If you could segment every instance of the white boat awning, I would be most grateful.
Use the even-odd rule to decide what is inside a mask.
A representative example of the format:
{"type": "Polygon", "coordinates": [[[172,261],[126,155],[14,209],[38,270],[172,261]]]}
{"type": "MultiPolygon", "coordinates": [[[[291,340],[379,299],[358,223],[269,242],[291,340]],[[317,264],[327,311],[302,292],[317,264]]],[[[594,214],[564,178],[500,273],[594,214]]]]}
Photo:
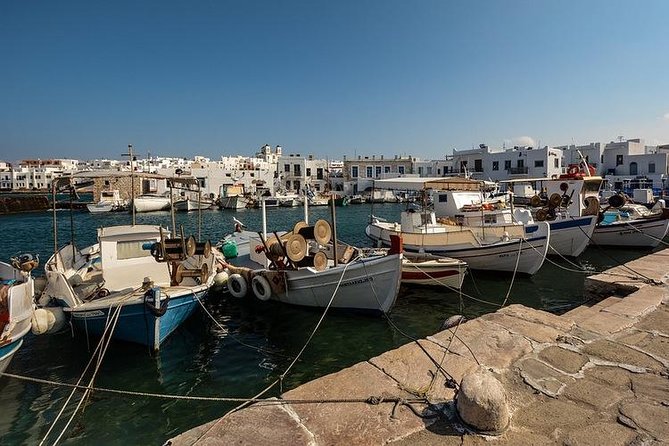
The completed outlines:
{"type": "Polygon", "coordinates": [[[472,190],[479,191],[483,183],[480,181],[467,179],[462,177],[401,177],[399,178],[383,179],[374,181],[374,187],[381,189],[410,190],[425,190],[429,189],[436,190],[472,190]]]}

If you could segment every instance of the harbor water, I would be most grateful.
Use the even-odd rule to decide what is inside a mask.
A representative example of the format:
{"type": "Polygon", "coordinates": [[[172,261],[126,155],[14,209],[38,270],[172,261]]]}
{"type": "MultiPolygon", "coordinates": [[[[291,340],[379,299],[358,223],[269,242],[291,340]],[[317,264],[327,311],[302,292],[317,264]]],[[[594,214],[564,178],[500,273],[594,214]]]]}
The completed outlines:
{"type": "MultiPolygon", "coordinates": [[[[211,292],[206,305],[215,322],[201,309],[166,340],[159,353],[151,353],[146,347],[118,342],[111,343],[94,383],[98,387],[171,395],[250,398],[278,378],[303,346],[321,315],[321,310],[296,308],[252,298],[238,299],[211,292]]],[[[409,342],[411,337],[424,337],[438,331],[445,319],[457,313],[471,318],[498,309],[508,294],[508,304],[519,303],[546,311],[563,312],[584,302],[584,270],[594,273],[647,254],[649,250],[623,250],[590,248],[578,260],[550,259],[534,277],[474,272],[468,273],[461,293],[442,288],[403,286],[389,319],[336,311],[329,313],[300,360],[279,386],[266,395],[271,397],[307,381],[334,372],[409,342]]],[[[159,444],[180,432],[218,417],[238,404],[223,402],[157,398],[93,392],[63,436],[62,444],[159,444]]],[[[69,395],[71,389],[5,377],[0,379],[0,445],[39,444],[69,395]]],[[[53,335],[28,335],[6,372],[64,383],[75,383],[88,363],[97,339],[73,338],[69,329],[53,335]]],[[[39,253],[42,265],[54,250],[51,212],[0,216],[0,257],[4,262],[19,252],[39,253]]],[[[95,242],[96,227],[130,223],[129,213],[92,214],[81,212],[58,211],[58,241],[61,246],[73,238],[80,249],[95,242]]],[[[234,229],[233,217],[243,221],[250,230],[261,230],[261,211],[256,209],[240,211],[202,211],[202,238],[216,241],[234,229]]],[[[337,228],[339,239],[360,246],[371,246],[364,232],[371,210],[369,204],[337,208],[337,228]]],[[[268,208],[268,230],[288,230],[303,217],[303,208],[268,208]]],[[[171,225],[169,212],[137,214],[137,224],[171,225]]],[[[183,225],[185,234],[197,234],[198,213],[177,214],[177,225],[183,225]]],[[[399,204],[374,205],[373,214],[396,221],[403,206],[399,204]]],[[[58,436],[81,393],[77,393],[46,442],[50,444],[58,436]]],[[[310,208],[310,220],[329,219],[329,208],[310,208]]]]}

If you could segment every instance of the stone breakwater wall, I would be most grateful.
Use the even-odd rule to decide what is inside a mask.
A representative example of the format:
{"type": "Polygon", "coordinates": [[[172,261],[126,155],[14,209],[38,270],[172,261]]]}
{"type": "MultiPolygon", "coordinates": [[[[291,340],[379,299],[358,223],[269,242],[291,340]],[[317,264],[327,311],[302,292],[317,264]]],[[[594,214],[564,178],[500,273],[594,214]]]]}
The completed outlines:
{"type": "Polygon", "coordinates": [[[395,446],[552,444],[557,445],[669,445],[669,249],[665,249],[587,279],[586,287],[608,297],[589,306],[582,306],[560,316],[518,305],[512,305],[302,385],[281,395],[281,399],[259,403],[183,433],[167,442],[172,445],[264,444],[281,445],[353,445],[390,444],[395,446]],[[498,409],[503,411],[505,426],[492,441],[463,423],[456,384],[481,371],[491,375],[502,387],[498,409]],[[322,400],[372,397],[374,402],[335,403],[322,400]],[[409,401],[422,398],[425,402],[414,404],[387,404],[393,400],[409,401]],[[447,373],[439,372],[438,363],[447,373]]]}
{"type": "Polygon", "coordinates": [[[28,195],[24,196],[0,196],[0,214],[10,214],[27,212],[44,211],[50,209],[50,204],[48,198],[43,195],[28,195]]]}

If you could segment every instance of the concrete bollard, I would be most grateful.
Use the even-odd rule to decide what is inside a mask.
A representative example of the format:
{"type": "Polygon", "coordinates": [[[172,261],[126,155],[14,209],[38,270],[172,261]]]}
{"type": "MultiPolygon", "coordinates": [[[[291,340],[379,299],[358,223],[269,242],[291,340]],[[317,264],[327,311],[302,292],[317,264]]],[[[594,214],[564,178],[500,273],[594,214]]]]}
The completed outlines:
{"type": "Polygon", "coordinates": [[[508,427],[510,420],[510,414],[506,392],[502,385],[491,372],[480,366],[479,368],[463,377],[456,398],[456,409],[461,420],[470,427],[483,433],[494,434],[500,434],[508,427]]]}

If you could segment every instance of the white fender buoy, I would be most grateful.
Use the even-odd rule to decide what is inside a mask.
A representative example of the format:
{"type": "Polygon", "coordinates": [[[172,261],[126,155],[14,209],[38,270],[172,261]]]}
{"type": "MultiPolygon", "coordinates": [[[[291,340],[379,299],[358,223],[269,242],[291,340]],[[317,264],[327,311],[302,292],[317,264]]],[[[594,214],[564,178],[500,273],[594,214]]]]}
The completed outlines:
{"type": "Polygon", "coordinates": [[[66,320],[62,307],[49,307],[47,308],[39,308],[34,311],[31,321],[31,325],[33,334],[37,335],[54,333],[60,331],[65,326],[66,320]]]}
{"type": "Polygon", "coordinates": [[[260,275],[255,275],[252,280],[252,287],[254,294],[258,299],[262,301],[266,301],[270,299],[272,293],[270,285],[267,279],[260,275]]]}
{"type": "Polygon", "coordinates": [[[248,289],[248,285],[244,277],[239,274],[231,274],[228,279],[228,288],[231,295],[238,298],[241,298],[246,296],[248,289]]]}
{"type": "Polygon", "coordinates": [[[223,287],[227,282],[228,284],[229,276],[229,275],[227,271],[221,271],[214,276],[213,281],[214,287],[219,288],[223,287]]]}

